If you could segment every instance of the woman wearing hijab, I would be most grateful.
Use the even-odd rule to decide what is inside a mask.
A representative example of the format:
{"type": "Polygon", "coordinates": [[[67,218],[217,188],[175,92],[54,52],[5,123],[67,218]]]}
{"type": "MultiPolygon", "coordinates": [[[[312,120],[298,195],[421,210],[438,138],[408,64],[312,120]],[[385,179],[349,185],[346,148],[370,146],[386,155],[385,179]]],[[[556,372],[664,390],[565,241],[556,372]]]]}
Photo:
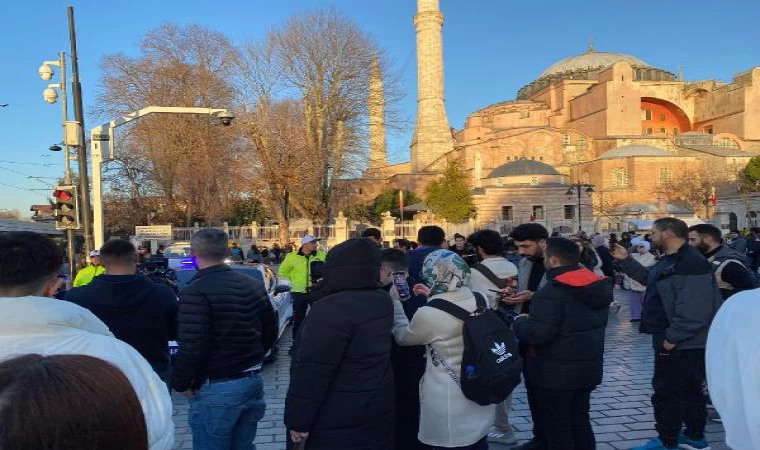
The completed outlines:
{"type": "MultiPolygon", "coordinates": [[[[488,448],[486,437],[495,417],[495,405],[481,406],[465,398],[458,383],[446,369],[446,365],[457,373],[461,365],[464,346],[462,334],[463,322],[440,310],[429,307],[419,308],[410,323],[399,300],[395,300],[393,335],[400,346],[426,345],[428,354],[425,372],[420,386],[420,398],[421,406],[419,440],[435,448],[474,450],[484,450],[488,448]]],[[[468,311],[475,311],[477,307],[474,295],[467,287],[470,276],[470,269],[463,259],[450,250],[437,250],[428,255],[424,261],[422,275],[425,285],[415,285],[415,293],[425,293],[429,299],[438,298],[451,302],[468,311]]]]}
{"type": "MultiPolygon", "coordinates": [[[[640,322],[644,295],[646,287],[635,281],[628,276],[624,274],[623,284],[623,288],[627,290],[629,301],[631,316],[630,322],[640,322]]],[[[650,243],[642,239],[634,240],[633,247],[634,252],[630,256],[644,267],[650,267],[655,265],[657,261],[653,254],[649,252],[650,248],[650,243]]]]}

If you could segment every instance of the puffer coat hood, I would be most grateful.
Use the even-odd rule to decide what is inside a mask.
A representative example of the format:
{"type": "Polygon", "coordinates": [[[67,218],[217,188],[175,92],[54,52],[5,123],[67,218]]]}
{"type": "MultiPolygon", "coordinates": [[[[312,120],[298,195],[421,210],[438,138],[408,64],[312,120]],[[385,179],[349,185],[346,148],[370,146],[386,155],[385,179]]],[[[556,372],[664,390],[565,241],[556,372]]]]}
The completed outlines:
{"type": "Polygon", "coordinates": [[[379,288],[380,250],[376,243],[367,238],[351,239],[336,246],[328,252],[327,259],[323,269],[324,279],[319,291],[324,295],[347,290],[370,289],[379,288]]]}

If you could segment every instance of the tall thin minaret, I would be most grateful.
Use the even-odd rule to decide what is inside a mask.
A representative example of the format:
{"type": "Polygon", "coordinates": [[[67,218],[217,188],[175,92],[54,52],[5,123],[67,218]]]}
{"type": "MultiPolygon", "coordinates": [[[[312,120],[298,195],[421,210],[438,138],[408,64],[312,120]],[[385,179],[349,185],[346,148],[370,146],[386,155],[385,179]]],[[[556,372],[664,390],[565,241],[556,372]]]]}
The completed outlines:
{"type": "Polygon", "coordinates": [[[417,36],[418,109],[414,136],[410,146],[412,172],[423,172],[428,170],[429,166],[445,154],[453,150],[453,140],[444,105],[443,49],[442,34],[443,16],[439,9],[439,0],[418,0],[418,11],[414,19],[417,36]]]}
{"type": "Polygon", "coordinates": [[[378,57],[373,58],[369,81],[369,103],[368,107],[369,115],[369,134],[370,156],[369,169],[377,169],[388,166],[388,162],[386,150],[385,117],[385,103],[382,74],[380,69],[378,57]]]}

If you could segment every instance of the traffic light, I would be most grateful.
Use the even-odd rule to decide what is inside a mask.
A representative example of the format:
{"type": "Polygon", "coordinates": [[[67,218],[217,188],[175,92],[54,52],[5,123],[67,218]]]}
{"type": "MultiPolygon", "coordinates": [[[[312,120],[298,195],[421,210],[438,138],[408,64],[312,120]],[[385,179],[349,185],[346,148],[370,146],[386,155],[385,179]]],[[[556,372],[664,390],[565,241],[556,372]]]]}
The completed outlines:
{"type": "Polygon", "coordinates": [[[60,230],[73,229],[78,229],[80,226],[78,211],[78,204],[77,187],[72,185],[58,186],[53,194],[55,201],[54,209],[56,222],[56,229],[60,230]]]}

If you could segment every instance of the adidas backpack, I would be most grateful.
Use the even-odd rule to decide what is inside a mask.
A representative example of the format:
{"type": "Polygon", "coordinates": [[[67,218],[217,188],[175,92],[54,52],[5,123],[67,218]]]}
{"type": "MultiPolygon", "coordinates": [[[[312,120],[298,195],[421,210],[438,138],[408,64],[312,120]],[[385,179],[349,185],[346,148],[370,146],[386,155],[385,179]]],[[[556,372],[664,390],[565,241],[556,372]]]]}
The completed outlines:
{"type": "Polygon", "coordinates": [[[472,313],[448,301],[438,298],[431,299],[426,305],[443,311],[463,321],[463,334],[464,348],[461,368],[458,376],[448,363],[430,347],[434,365],[442,364],[449,374],[460,386],[465,397],[480,405],[498,404],[505,400],[520,383],[522,368],[522,361],[519,355],[517,341],[512,331],[498,315],[488,307],[485,300],[481,294],[474,292],[478,308],[472,313]]]}

